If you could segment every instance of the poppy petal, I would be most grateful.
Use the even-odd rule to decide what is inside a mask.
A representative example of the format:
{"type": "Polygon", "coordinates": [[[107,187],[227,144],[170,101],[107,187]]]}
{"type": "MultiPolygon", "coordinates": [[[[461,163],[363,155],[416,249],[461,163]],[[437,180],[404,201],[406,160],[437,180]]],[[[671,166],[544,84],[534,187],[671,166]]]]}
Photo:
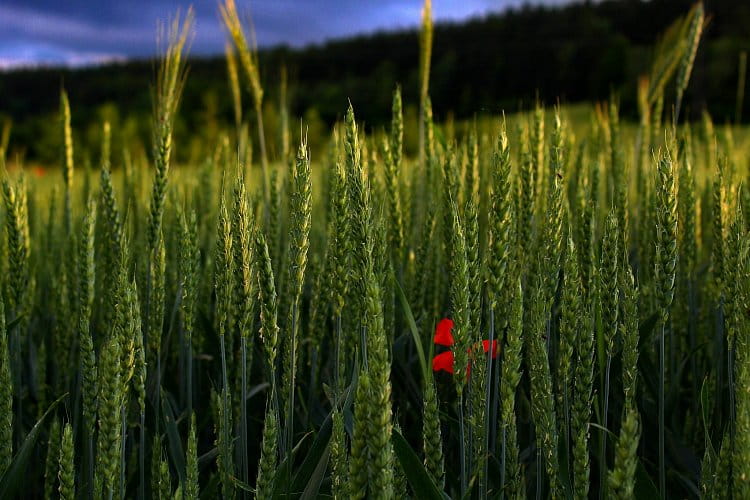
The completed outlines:
{"type": "MultiPolygon", "coordinates": [[[[497,350],[498,346],[497,344],[497,340],[493,340],[492,343],[492,357],[493,359],[497,357],[497,350]]],[[[487,353],[489,349],[489,340],[483,340],[482,343],[484,352],[487,353]]]]}
{"type": "Polygon", "coordinates": [[[444,318],[438,323],[436,327],[434,339],[434,343],[438,345],[451,346],[455,343],[451,333],[454,325],[454,321],[448,318],[444,318]]]}
{"type": "Polygon", "coordinates": [[[438,354],[433,358],[432,363],[433,371],[445,371],[452,374],[454,373],[454,356],[452,351],[448,351],[438,354]]]}

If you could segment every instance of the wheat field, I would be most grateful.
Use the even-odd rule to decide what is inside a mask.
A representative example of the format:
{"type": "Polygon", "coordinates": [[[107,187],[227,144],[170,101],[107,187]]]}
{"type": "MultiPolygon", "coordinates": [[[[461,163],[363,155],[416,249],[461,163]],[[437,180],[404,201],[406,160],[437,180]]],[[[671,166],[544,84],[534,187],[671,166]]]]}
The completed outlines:
{"type": "Polygon", "coordinates": [[[576,498],[750,498],[750,192],[747,188],[750,137],[742,126],[714,124],[708,112],[700,122],[680,121],[680,109],[706,19],[700,2],[669,28],[656,49],[651,71],[638,84],[639,120],[620,119],[618,96],[582,109],[538,102],[529,111],[453,123],[434,121],[428,92],[433,31],[430,0],[425,2],[420,39],[419,127],[405,128],[400,87],[393,90],[392,121],[386,129],[369,129],[346,102],[324,148],[311,151],[303,124],[284,116],[282,133],[265,135],[259,59],[233,0],[224,0],[219,9],[230,41],[226,58],[236,122],[192,164],[175,164],[173,130],[187,73],[192,14],[174,17],[155,79],[151,151],[112,151],[110,124],[100,123],[102,140],[93,167],[77,166],[71,121],[75,106],[61,90],[59,119],[60,164],[42,177],[5,155],[7,140],[0,144],[3,197],[0,270],[0,498],[260,498],[576,498]],[[405,153],[407,135],[420,146],[413,156],[405,153]]]}

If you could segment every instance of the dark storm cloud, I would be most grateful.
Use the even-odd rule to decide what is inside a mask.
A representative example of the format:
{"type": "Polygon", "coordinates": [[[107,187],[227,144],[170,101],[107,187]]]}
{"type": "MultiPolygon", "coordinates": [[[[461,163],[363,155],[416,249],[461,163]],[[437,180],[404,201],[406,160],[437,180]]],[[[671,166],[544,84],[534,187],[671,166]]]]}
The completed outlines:
{"type": "MultiPolygon", "coordinates": [[[[156,47],[155,37],[157,20],[167,21],[179,8],[183,13],[192,3],[196,17],[192,54],[212,54],[221,52],[226,39],[219,20],[217,0],[127,0],[1,0],[0,5],[0,68],[28,64],[58,64],[79,65],[151,55],[156,47]]],[[[384,29],[394,29],[414,26],[419,23],[422,0],[255,0],[251,2],[237,0],[240,11],[252,15],[259,45],[266,46],[281,44],[299,46],[332,38],[384,29]]],[[[439,20],[458,20],[521,4],[523,0],[433,0],[434,15],[439,20]]],[[[559,3],[566,0],[541,0],[545,3],[559,3]]]]}

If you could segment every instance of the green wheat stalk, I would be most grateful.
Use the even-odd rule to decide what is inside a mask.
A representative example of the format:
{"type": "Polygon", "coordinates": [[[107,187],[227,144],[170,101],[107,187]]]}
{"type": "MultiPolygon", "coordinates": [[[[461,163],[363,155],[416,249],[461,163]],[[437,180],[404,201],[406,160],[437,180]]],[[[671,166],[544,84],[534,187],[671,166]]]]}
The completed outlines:
{"type": "Polygon", "coordinates": [[[57,472],[59,461],[61,445],[61,433],[59,420],[55,418],[50,427],[48,438],[47,450],[44,473],[44,499],[51,499],[53,493],[56,489],[56,481],[58,477],[57,472]]]}
{"type": "Polygon", "coordinates": [[[183,20],[178,14],[172,21],[168,35],[168,44],[165,55],[158,68],[154,102],[153,131],[153,151],[155,171],[150,200],[147,235],[148,234],[149,251],[154,251],[161,228],[165,202],[168,176],[172,154],[174,122],[186,77],[186,55],[188,48],[188,39],[192,28],[194,16],[192,9],[188,10],[183,20]]]}
{"type": "Polygon", "coordinates": [[[659,470],[660,491],[662,496],[666,496],[666,471],[664,441],[665,426],[664,377],[664,336],[668,326],[672,302],[674,297],[675,277],[677,262],[677,202],[674,167],[669,150],[664,150],[657,159],[658,164],[656,190],[656,244],[655,279],[657,290],[657,300],[661,335],[659,339],[659,470]]]}
{"type": "Polygon", "coordinates": [[[639,412],[633,407],[627,407],[616,448],[614,469],[609,472],[607,480],[611,498],[624,500],[634,498],[635,477],[638,460],[637,452],[641,434],[639,412]]]}
{"type": "Polygon", "coordinates": [[[429,160],[429,156],[425,156],[426,152],[431,151],[427,147],[426,129],[428,126],[428,109],[431,116],[431,106],[428,101],[430,68],[432,52],[433,36],[432,4],[431,0],[425,0],[422,12],[422,19],[419,40],[420,52],[419,65],[420,87],[419,86],[420,104],[419,141],[419,159],[421,165],[425,165],[425,159],[429,160]]]}
{"type": "Polygon", "coordinates": [[[550,496],[557,498],[563,494],[559,474],[558,455],[557,451],[558,439],[549,360],[545,339],[548,330],[547,319],[549,315],[545,287],[540,281],[532,293],[529,316],[532,322],[525,341],[527,356],[527,366],[531,384],[531,411],[535,429],[536,441],[538,452],[537,460],[541,461],[545,468],[549,479],[550,496]]]}
{"type": "Polygon", "coordinates": [[[689,17],[690,21],[685,42],[686,46],[685,50],[679,64],[676,77],[676,91],[675,122],[678,120],[684,93],[687,87],[693,66],[697,50],[705,23],[703,3],[698,1],[691,10],[689,17]]]}
{"type": "Polygon", "coordinates": [[[509,307],[509,322],[503,352],[503,361],[501,371],[500,396],[501,416],[500,432],[502,443],[501,462],[502,467],[501,472],[504,476],[501,481],[502,492],[507,492],[509,498],[522,498],[525,489],[522,478],[522,472],[519,460],[518,432],[516,414],[516,392],[522,376],[521,366],[523,341],[523,291],[521,285],[520,277],[517,277],[510,296],[511,300],[509,307]]]}
{"type": "Polygon", "coordinates": [[[13,446],[13,389],[9,350],[9,338],[6,325],[4,299],[0,293],[0,476],[7,470],[11,463],[13,446]]]}
{"type": "Polygon", "coordinates": [[[69,236],[73,232],[72,221],[72,197],[74,166],[74,157],[73,142],[71,124],[71,116],[69,100],[67,94],[63,88],[60,92],[60,118],[62,137],[62,143],[63,163],[62,167],[63,179],[65,187],[65,206],[64,217],[66,232],[69,236]]]}
{"type": "Polygon", "coordinates": [[[186,475],[185,486],[183,496],[183,500],[197,500],[199,497],[199,475],[198,461],[196,420],[195,413],[190,413],[190,424],[189,431],[186,454],[186,475]]]}
{"type": "Polygon", "coordinates": [[[266,149],[263,121],[263,112],[262,107],[264,94],[260,79],[260,72],[257,52],[254,46],[254,40],[249,44],[234,0],[226,0],[220,7],[220,11],[223,22],[238,52],[240,63],[246,74],[253,99],[256,117],[263,172],[265,200],[268,204],[269,197],[268,159],[266,149]]]}
{"type": "Polygon", "coordinates": [[[67,422],[63,428],[62,439],[60,446],[58,477],[59,487],[58,485],[59,498],[62,500],[75,500],[75,475],[74,452],[73,434],[71,425],[67,422]]]}

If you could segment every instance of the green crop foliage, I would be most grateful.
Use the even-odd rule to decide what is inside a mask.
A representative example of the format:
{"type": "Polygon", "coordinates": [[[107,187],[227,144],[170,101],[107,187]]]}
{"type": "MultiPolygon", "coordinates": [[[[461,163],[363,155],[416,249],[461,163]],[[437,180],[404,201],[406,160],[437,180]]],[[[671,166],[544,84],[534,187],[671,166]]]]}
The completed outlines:
{"type": "Polygon", "coordinates": [[[704,118],[700,127],[662,116],[686,91],[707,13],[699,3],[669,30],[655,50],[650,74],[634,84],[640,119],[620,114],[620,95],[596,106],[534,105],[527,112],[484,114],[469,122],[445,118],[449,110],[431,109],[429,78],[432,46],[440,47],[440,29],[433,29],[431,3],[426,1],[414,78],[391,90],[390,126],[374,130],[352,104],[341,103],[341,120],[326,134],[328,146],[308,141],[304,123],[267,139],[247,121],[246,104],[259,116],[274,103],[262,86],[268,80],[233,0],[221,3],[222,18],[235,47],[227,49],[227,82],[234,104],[214,130],[190,130],[195,142],[173,137],[180,109],[202,105],[182,98],[192,15],[173,24],[168,49],[155,74],[152,149],[118,144],[121,123],[93,123],[87,130],[102,131],[93,155],[80,143],[75,101],[60,93],[60,119],[49,128],[61,147],[55,175],[33,175],[34,170],[3,164],[0,312],[0,495],[4,498],[442,498],[659,498],[746,498],[750,489],[750,247],[749,130],[704,118]],[[257,133],[263,153],[254,164],[249,137],[257,133]],[[83,168],[89,156],[102,160],[97,175],[83,168]],[[290,141],[300,144],[295,157],[287,153],[290,141]]]}

